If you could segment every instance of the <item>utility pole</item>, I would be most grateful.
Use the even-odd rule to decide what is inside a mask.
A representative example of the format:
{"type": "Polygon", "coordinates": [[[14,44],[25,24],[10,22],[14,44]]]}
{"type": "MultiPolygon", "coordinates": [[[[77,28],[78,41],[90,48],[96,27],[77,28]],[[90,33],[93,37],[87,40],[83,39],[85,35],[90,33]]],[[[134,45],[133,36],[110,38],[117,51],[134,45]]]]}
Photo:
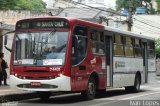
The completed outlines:
{"type": "Polygon", "coordinates": [[[3,48],[3,41],[2,30],[0,30],[0,52],[2,52],[3,48]]]}
{"type": "Polygon", "coordinates": [[[132,26],[133,22],[132,16],[133,14],[132,15],[133,9],[133,4],[132,0],[129,0],[128,2],[129,6],[128,11],[129,11],[128,20],[128,31],[131,31],[132,26]]]}
{"type": "Polygon", "coordinates": [[[102,22],[105,21],[107,26],[109,26],[109,18],[108,18],[101,16],[99,18],[99,24],[100,24],[104,23],[102,22]]]}
{"type": "Polygon", "coordinates": [[[99,25],[100,23],[101,25],[103,20],[101,16],[99,18],[99,25]]]}

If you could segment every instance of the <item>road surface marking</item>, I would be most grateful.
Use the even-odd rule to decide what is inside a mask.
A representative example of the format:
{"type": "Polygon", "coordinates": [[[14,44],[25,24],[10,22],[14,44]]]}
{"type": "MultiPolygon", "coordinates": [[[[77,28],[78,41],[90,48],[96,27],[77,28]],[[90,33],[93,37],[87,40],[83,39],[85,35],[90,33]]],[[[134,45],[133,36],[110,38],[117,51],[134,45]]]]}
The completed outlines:
{"type": "Polygon", "coordinates": [[[126,98],[120,99],[121,100],[127,100],[139,97],[148,96],[146,95],[151,95],[155,94],[160,93],[160,92],[154,92],[150,93],[139,95],[126,98]]]}
{"type": "MultiPolygon", "coordinates": [[[[118,102],[123,100],[127,100],[139,97],[148,96],[146,95],[151,95],[155,94],[160,93],[160,92],[151,92],[153,93],[141,94],[143,95],[134,96],[130,97],[117,100],[113,101],[100,103],[93,105],[88,105],[91,106],[101,106],[109,104],[118,102]]],[[[107,97],[106,100],[109,100],[107,97]]],[[[105,100],[105,99],[104,98],[104,100],[105,100]]]]}

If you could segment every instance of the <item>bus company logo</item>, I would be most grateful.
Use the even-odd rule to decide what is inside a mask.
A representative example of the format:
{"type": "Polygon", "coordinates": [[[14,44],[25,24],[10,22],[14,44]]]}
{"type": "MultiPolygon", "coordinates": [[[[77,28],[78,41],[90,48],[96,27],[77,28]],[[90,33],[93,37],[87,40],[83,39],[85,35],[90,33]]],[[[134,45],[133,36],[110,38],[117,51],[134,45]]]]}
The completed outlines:
{"type": "Polygon", "coordinates": [[[96,58],[95,58],[91,60],[90,63],[92,64],[96,64],[96,58]]]}
{"type": "Polygon", "coordinates": [[[115,61],[115,68],[125,67],[125,62],[121,61],[115,61]]]}

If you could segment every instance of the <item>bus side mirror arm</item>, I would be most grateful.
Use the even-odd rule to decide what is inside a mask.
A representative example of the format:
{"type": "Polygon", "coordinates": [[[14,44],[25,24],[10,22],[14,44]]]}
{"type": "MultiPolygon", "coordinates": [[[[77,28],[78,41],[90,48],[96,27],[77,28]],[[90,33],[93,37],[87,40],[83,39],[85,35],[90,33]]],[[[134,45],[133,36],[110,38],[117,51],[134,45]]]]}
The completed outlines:
{"type": "Polygon", "coordinates": [[[6,46],[7,44],[8,38],[8,34],[13,33],[16,31],[11,31],[4,34],[5,39],[4,40],[4,42],[5,48],[10,52],[13,50],[11,49],[6,46]]]}
{"type": "Polygon", "coordinates": [[[5,49],[9,51],[10,52],[12,52],[12,49],[8,48],[5,44],[5,49]]]}

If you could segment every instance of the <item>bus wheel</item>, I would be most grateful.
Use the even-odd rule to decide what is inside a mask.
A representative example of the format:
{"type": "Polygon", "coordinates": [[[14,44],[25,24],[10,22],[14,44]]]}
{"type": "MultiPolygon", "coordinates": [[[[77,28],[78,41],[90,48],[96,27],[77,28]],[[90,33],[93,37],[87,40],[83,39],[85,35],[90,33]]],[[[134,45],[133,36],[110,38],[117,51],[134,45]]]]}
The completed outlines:
{"type": "Polygon", "coordinates": [[[137,93],[138,92],[140,91],[141,80],[139,75],[137,74],[135,78],[135,80],[133,88],[133,92],[137,93]]]}
{"type": "Polygon", "coordinates": [[[40,100],[44,101],[48,100],[51,95],[51,92],[37,92],[38,96],[40,99],[40,100]]]}
{"type": "Polygon", "coordinates": [[[140,76],[137,74],[135,78],[134,86],[125,87],[125,89],[127,92],[131,92],[138,93],[140,91],[140,87],[141,81],[140,76]]]}
{"type": "Polygon", "coordinates": [[[89,80],[87,90],[81,92],[81,94],[85,99],[90,100],[94,98],[96,93],[96,85],[95,81],[93,77],[92,76],[89,80]]]}

